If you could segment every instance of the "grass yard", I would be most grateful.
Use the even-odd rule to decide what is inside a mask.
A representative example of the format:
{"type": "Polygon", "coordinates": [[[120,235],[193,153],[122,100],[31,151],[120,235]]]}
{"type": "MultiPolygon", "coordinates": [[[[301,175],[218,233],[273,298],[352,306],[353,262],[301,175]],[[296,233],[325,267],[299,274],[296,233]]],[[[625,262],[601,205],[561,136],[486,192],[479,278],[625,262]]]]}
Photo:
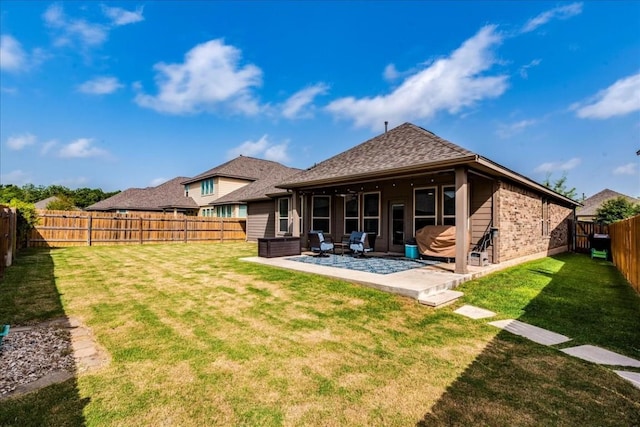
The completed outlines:
{"type": "Polygon", "coordinates": [[[256,255],[255,244],[233,244],[84,247],[23,252],[0,285],[0,323],[27,324],[67,314],[85,323],[112,358],[109,366],[29,395],[0,401],[0,426],[82,425],[95,426],[165,425],[186,426],[219,425],[273,426],[288,425],[358,426],[455,425],[640,425],[640,392],[606,368],[587,363],[491,327],[485,321],[468,319],[452,312],[465,302],[497,311],[499,319],[512,317],[571,336],[576,344],[591,343],[640,358],[640,299],[609,264],[590,260],[587,256],[567,255],[536,261],[464,285],[465,298],[457,305],[434,310],[407,299],[344,282],[238,261],[238,257],[256,255]]]}

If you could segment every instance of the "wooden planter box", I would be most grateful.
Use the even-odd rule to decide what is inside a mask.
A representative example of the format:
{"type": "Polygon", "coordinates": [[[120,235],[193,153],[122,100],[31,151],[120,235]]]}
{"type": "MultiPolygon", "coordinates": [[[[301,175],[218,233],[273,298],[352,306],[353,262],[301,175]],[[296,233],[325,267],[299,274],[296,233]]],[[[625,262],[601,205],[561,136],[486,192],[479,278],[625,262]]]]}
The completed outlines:
{"type": "Polygon", "coordinates": [[[301,251],[300,246],[300,237],[274,237],[270,238],[258,238],[258,256],[267,258],[287,256],[300,255],[301,251]]]}

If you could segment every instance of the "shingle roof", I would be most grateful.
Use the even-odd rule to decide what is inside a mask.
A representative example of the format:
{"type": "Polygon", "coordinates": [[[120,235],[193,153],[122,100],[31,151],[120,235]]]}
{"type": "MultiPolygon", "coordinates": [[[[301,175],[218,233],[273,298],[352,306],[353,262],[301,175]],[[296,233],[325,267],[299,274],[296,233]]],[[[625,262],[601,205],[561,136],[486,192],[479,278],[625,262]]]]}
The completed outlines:
{"type": "Polygon", "coordinates": [[[349,179],[358,176],[370,175],[397,171],[409,167],[414,168],[444,161],[468,158],[476,154],[439,137],[429,131],[410,123],[405,123],[399,126],[320,163],[300,173],[293,176],[280,186],[287,188],[329,180],[349,179]]]}
{"type": "Polygon", "coordinates": [[[190,197],[184,197],[184,188],[180,183],[189,178],[183,177],[177,177],[156,187],[138,188],[131,188],[121,192],[109,198],[94,204],[85,209],[90,210],[105,211],[118,209],[156,211],[160,211],[164,208],[180,208],[197,209],[199,205],[190,197]]]}
{"type": "Polygon", "coordinates": [[[293,175],[302,171],[301,169],[287,167],[278,163],[274,163],[271,167],[268,174],[260,179],[217,199],[212,205],[218,205],[234,203],[269,199],[269,195],[275,195],[287,192],[282,189],[274,186],[293,175]]]}
{"type": "Polygon", "coordinates": [[[576,215],[581,216],[595,216],[598,208],[606,201],[620,197],[624,197],[625,198],[632,203],[640,203],[640,199],[637,199],[609,189],[605,189],[584,200],[583,207],[576,209],[576,215]]]}
{"type": "Polygon", "coordinates": [[[243,179],[255,181],[268,175],[272,167],[280,164],[276,162],[241,155],[227,162],[215,167],[192,178],[186,178],[181,184],[187,184],[199,181],[207,178],[219,176],[243,179]]]}
{"type": "Polygon", "coordinates": [[[59,197],[55,196],[51,196],[47,198],[46,198],[35,203],[34,205],[36,209],[46,209],[46,206],[51,202],[57,201],[59,197]]]}

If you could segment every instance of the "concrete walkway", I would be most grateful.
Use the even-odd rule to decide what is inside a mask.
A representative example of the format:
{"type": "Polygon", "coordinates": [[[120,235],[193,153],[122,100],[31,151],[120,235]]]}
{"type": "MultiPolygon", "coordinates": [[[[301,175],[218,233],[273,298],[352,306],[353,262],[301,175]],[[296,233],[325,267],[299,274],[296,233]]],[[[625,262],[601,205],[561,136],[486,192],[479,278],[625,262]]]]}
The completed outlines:
{"type": "MultiPolygon", "coordinates": [[[[559,349],[564,353],[599,365],[622,366],[640,368],[640,361],[605,349],[600,347],[589,345],[581,345],[581,346],[559,349]]],[[[516,320],[510,319],[496,321],[487,323],[540,344],[549,346],[566,342],[572,339],[563,335],[516,320]]],[[[453,312],[475,319],[486,318],[496,314],[485,309],[468,305],[466,305],[453,312]]],[[[636,372],[615,370],[614,372],[624,379],[628,381],[635,387],[640,389],[640,373],[636,372]]]]}

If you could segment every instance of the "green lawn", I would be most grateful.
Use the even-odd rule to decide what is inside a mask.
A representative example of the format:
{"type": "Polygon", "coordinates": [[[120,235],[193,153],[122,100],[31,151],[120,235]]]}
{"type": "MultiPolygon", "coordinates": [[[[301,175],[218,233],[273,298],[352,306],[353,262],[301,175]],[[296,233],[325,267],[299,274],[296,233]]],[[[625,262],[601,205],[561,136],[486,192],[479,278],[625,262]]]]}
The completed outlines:
{"type": "Polygon", "coordinates": [[[233,244],[85,247],[24,252],[0,284],[0,323],[23,324],[63,315],[76,317],[86,324],[111,357],[111,363],[97,372],[81,374],[64,384],[48,387],[37,393],[0,402],[0,425],[22,425],[250,425],[337,425],[629,425],[640,424],[640,392],[608,370],[490,327],[485,321],[467,319],[452,312],[465,302],[498,311],[498,318],[514,317],[568,335],[577,343],[594,343],[638,358],[640,299],[609,264],[593,261],[586,256],[566,255],[533,262],[464,285],[465,298],[456,305],[434,310],[407,299],[344,282],[238,261],[238,257],[256,254],[255,244],[233,244]]]}

